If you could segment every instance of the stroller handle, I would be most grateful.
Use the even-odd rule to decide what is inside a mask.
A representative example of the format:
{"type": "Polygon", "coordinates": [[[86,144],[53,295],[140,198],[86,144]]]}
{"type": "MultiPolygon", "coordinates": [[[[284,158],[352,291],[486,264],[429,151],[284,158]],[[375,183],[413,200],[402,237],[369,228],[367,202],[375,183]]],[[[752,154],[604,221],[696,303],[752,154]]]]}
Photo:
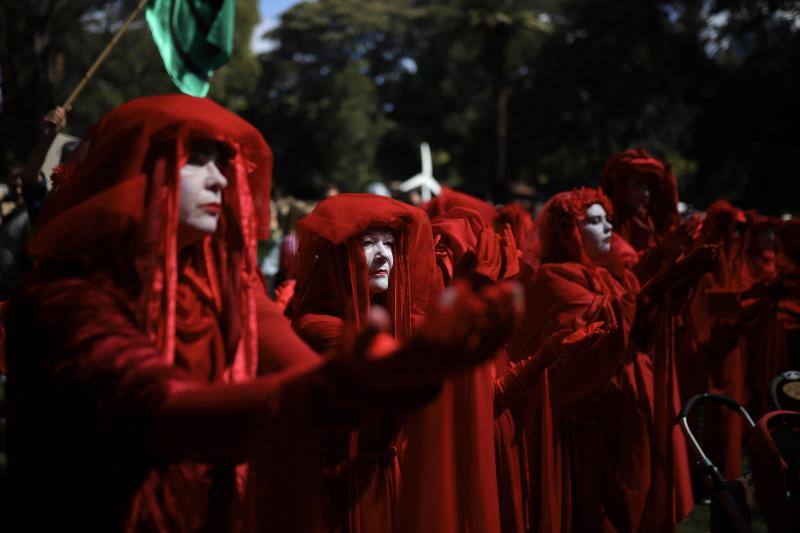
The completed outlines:
{"type": "Polygon", "coordinates": [[[728,397],[711,393],[703,393],[691,397],[682,408],[678,415],[677,423],[681,423],[698,403],[710,400],[720,404],[731,410],[736,411],[745,418],[751,428],[756,425],[749,413],[741,404],[728,397]]]}
{"type": "Polygon", "coordinates": [[[749,414],[743,406],[737,402],[727,397],[710,393],[703,393],[691,397],[682,408],[678,416],[676,423],[680,425],[682,431],[691,445],[699,459],[699,464],[702,471],[711,478],[715,485],[719,486],[724,483],[724,479],[717,468],[703,450],[693,433],[690,427],[687,419],[688,415],[697,404],[711,400],[739,413],[747,420],[751,427],[755,427],[755,423],[749,414]]]}

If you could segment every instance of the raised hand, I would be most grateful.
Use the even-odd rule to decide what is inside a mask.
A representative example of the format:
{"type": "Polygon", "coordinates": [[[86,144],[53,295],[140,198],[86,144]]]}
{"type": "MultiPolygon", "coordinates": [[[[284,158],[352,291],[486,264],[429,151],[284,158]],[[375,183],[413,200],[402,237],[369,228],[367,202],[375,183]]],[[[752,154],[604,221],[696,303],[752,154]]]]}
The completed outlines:
{"type": "Polygon", "coordinates": [[[67,116],[71,108],[65,108],[58,106],[51,110],[45,115],[44,120],[48,132],[54,135],[62,131],[67,126],[67,116]]]}
{"type": "MultiPolygon", "coordinates": [[[[352,354],[347,365],[351,374],[351,379],[373,394],[379,395],[423,389],[438,385],[446,378],[460,373],[494,356],[498,349],[504,344],[522,315],[524,300],[521,286],[510,283],[500,283],[487,286],[479,293],[473,292],[466,284],[457,282],[444,292],[437,307],[428,319],[402,347],[380,357],[352,354]]],[[[361,341],[351,345],[357,350],[364,350],[375,343],[361,341]]],[[[361,335],[370,335],[372,340],[379,339],[379,331],[373,328],[361,335]]]]}
{"type": "Polygon", "coordinates": [[[679,299],[695,286],[701,277],[712,269],[719,257],[719,245],[713,244],[706,244],[698,247],[672,264],[668,261],[660,272],[641,289],[640,296],[640,305],[651,306],[662,302],[664,296],[669,293],[674,299],[679,299]]]}

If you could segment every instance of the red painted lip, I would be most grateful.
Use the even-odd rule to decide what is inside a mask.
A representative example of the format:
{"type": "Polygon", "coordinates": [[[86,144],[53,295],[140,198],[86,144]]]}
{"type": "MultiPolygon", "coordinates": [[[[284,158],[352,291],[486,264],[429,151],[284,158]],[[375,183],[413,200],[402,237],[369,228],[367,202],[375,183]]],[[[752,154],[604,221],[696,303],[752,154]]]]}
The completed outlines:
{"type": "Polygon", "coordinates": [[[388,277],[389,273],[388,271],[384,270],[376,270],[370,272],[370,275],[376,277],[388,277]]]}
{"type": "Polygon", "coordinates": [[[201,206],[203,210],[212,214],[219,214],[221,211],[221,204],[217,203],[207,203],[209,204],[204,204],[201,206]]]}

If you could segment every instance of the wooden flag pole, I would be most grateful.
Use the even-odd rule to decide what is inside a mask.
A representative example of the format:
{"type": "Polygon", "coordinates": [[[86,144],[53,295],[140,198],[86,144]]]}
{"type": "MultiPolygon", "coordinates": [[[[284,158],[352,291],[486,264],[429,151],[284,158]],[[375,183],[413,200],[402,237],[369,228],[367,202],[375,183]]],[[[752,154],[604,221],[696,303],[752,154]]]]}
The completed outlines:
{"type": "Polygon", "coordinates": [[[140,0],[140,2],[118,30],[84,75],[78,84],[72,91],[62,106],[64,109],[68,109],[83,89],[88,81],[93,77],[99,67],[119,41],[130,25],[145,7],[149,0],[140,0]]]}

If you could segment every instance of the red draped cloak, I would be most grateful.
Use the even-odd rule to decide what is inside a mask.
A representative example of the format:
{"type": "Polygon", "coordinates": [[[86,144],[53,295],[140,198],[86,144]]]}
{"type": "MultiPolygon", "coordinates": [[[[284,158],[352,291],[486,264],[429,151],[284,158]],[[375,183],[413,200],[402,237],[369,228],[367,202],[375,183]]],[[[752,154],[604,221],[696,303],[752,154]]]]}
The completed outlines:
{"type": "Polygon", "coordinates": [[[522,420],[528,436],[527,473],[529,481],[526,499],[532,531],[641,531],[668,530],[688,512],[680,480],[686,472],[685,448],[672,426],[677,405],[667,400],[674,397],[675,377],[654,383],[652,360],[630,336],[637,310],[636,296],[639,286],[635,276],[623,267],[613,248],[605,268],[591,260],[583,249],[579,226],[589,205],[600,202],[610,214],[609,201],[598,191],[584,189],[560,194],[549,200],[536,224],[540,249],[539,268],[534,283],[526,288],[527,298],[525,329],[511,345],[511,359],[520,360],[533,354],[551,334],[564,329],[578,329],[597,322],[605,323],[606,332],[595,340],[591,350],[566,354],[548,367],[540,394],[530,399],[530,407],[522,420]],[[658,388],[666,388],[660,401],[653,401],[658,388]],[[655,418],[654,408],[666,412],[655,418]]]}
{"type": "MultiPolygon", "coordinates": [[[[756,307],[754,316],[750,317],[747,332],[743,339],[744,361],[746,381],[745,397],[748,409],[755,420],[769,412],[768,397],[768,390],[771,380],[783,371],[788,370],[787,333],[783,323],[778,314],[780,299],[773,294],[754,294],[752,302],[745,303],[756,307]]],[[[776,255],[780,221],[748,211],[747,216],[748,222],[741,253],[735,264],[734,275],[739,286],[745,291],[751,289],[758,292],[758,287],[763,286],[765,282],[776,281],[778,277],[776,255]],[[775,246],[771,248],[764,248],[758,234],[766,231],[773,231],[776,238],[775,246]]]]}
{"type": "MultiPolygon", "coordinates": [[[[267,298],[256,267],[256,238],[267,236],[271,154],[261,135],[249,124],[210,101],[178,94],[137,99],[113,110],[91,129],[68,164],[56,173],[56,186],[40,213],[30,251],[39,261],[8,307],[9,413],[9,472],[15,514],[24,528],[61,528],[139,531],[238,530],[241,520],[242,448],[228,447],[226,437],[246,426],[239,411],[214,417],[219,426],[219,441],[196,442],[194,450],[175,449],[158,434],[151,434],[153,420],[173,390],[215,383],[239,383],[253,379],[261,367],[285,367],[314,357],[267,298]],[[177,247],[179,170],[188,158],[188,143],[195,138],[221,142],[231,159],[218,165],[228,180],[217,234],[179,252],[177,247]]],[[[263,415],[270,417],[281,404],[263,397],[263,415]]]]}
{"type": "MultiPolygon", "coordinates": [[[[701,280],[687,310],[687,322],[693,333],[688,339],[692,343],[685,347],[688,356],[683,360],[688,366],[681,375],[689,377],[680,385],[685,389],[684,396],[707,391],[727,396],[743,404],[745,371],[742,347],[742,310],[741,299],[742,287],[735,274],[735,263],[741,252],[741,242],[735,225],[745,223],[744,213],[724,200],[717,200],[708,210],[703,225],[700,243],[717,243],[721,245],[719,258],[713,271],[705,275],[701,280]]],[[[741,475],[741,419],[738,414],[714,405],[706,407],[705,426],[703,434],[705,451],[716,464],[726,479],[735,479],[741,475]]]]}
{"type": "MultiPolygon", "coordinates": [[[[324,353],[341,345],[346,324],[359,330],[365,326],[371,302],[367,286],[366,267],[359,237],[368,227],[388,228],[394,233],[395,243],[393,249],[394,262],[387,292],[379,298],[391,317],[391,332],[399,342],[408,338],[416,321],[425,316],[436,286],[433,240],[428,219],[422,210],[385,197],[366,194],[340,194],[323,200],[312,213],[298,223],[299,247],[295,271],[298,277],[298,291],[292,304],[295,311],[294,327],[311,346],[324,353]]],[[[404,443],[399,424],[388,413],[383,420],[357,432],[351,432],[330,444],[327,474],[328,488],[329,530],[334,531],[359,532],[393,531],[400,480],[400,456],[404,443]]]]}
{"type": "MultiPolygon", "coordinates": [[[[493,389],[498,367],[490,363],[445,383],[438,399],[410,420],[408,430],[408,446],[404,468],[404,481],[401,492],[400,531],[436,531],[441,533],[467,531],[495,532],[504,531],[522,531],[521,495],[517,436],[508,410],[496,410],[493,399],[493,389]]],[[[445,286],[456,278],[480,285],[515,276],[519,269],[513,235],[507,227],[499,236],[474,208],[454,207],[431,220],[436,244],[436,258],[445,286]]],[[[496,364],[508,365],[508,358],[502,349],[496,356],[496,364]]]]}

